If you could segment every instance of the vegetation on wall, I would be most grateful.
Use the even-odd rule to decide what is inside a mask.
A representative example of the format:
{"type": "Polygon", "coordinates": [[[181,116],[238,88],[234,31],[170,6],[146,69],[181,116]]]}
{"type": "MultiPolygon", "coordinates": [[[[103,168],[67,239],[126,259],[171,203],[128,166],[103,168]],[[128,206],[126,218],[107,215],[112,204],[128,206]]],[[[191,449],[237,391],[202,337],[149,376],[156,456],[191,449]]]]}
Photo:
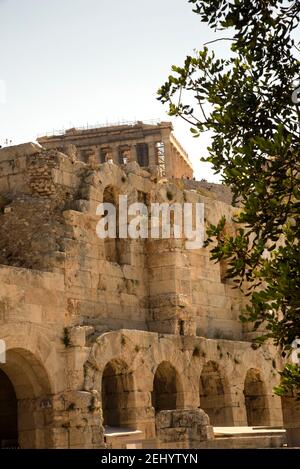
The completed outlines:
{"type": "MultiPolygon", "coordinates": [[[[221,174],[223,182],[231,187],[233,194],[233,204],[241,206],[234,220],[238,227],[235,235],[226,234],[226,221],[223,217],[216,226],[211,225],[208,230],[208,245],[216,241],[211,250],[211,258],[216,261],[226,260],[228,266],[227,274],[249,298],[249,304],[241,316],[241,321],[253,323],[254,329],[263,331],[256,341],[259,346],[269,339],[281,348],[283,356],[291,352],[291,344],[300,334],[300,277],[299,224],[300,201],[299,192],[300,170],[300,109],[299,48],[294,39],[295,30],[299,26],[300,2],[290,0],[189,0],[199,18],[216,32],[216,39],[192,56],[187,56],[182,66],[173,66],[171,75],[159,91],[159,101],[168,104],[170,116],[179,116],[191,125],[191,131],[196,138],[204,132],[209,131],[212,137],[209,155],[205,160],[211,163],[216,173],[221,174]],[[228,45],[228,57],[218,57],[214,47],[222,41],[225,49],[228,45]]],[[[295,363],[282,370],[282,385],[275,390],[281,395],[291,388],[300,390],[300,367],[295,363]]]]}

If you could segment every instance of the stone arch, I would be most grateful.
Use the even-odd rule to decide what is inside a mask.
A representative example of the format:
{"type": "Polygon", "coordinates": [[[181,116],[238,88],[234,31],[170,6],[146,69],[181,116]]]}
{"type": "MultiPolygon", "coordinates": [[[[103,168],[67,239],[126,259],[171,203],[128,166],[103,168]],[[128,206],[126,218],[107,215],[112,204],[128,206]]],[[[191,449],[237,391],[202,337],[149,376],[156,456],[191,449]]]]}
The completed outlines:
{"type": "MultiPolygon", "coordinates": [[[[41,361],[31,352],[22,348],[14,348],[7,351],[6,356],[6,363],[0,365],[0,370],[2,381],[6,389],[6,395],[2,395],[1,406],[0,414],[3,409],[7,404],[11,406],[11,419],[17,419],[17,432],[12,440],[17,440],[18,447],[25,448],[34,448],[51,447],[51,436],[48,424],[52,415],[52,402],[51,397],[52,391],[48,375],[41,361]],[[14,414],[15,410],[17,413],[16,417],[14,414]]],[[[5,439],[5,431],[2,431],[1,441],[10,440],[9,435],[5,439]]]]}
{"type": "Polygon", "coordinates": [[[135,420],[131,414],[131,410],[135,408],[134,385],[133,375],[130,371],[126,363],[121,359],[112,359],[105,366],[102,374],[101,387],[103,422],[103,426],[131,428],[135,425],[135,420]]]}
{"type": "Polygon", "coordinates": [[[224,375],[221,372],[217,363],[213,361],[208,361],[203,367],[199,382],[199,387],[200,407],[209,415],[211,424],[215,426],[232,426],[234,423],[228,382],[224,375]]]}
{"type": "Polygon", "coordinates": [[[168,336],[161,336],[153,332],[149,332],[123,329],[123,330],[107,332],[98,337],[91,348],[89,356],[85,363],[84,384],[85,391],[97,390],[101,396],[102,374],[107,363],[115,360],[119,360],[124,363],[124,367],[132,377],[128,399],[127,423],[125,427],[142,430],[149,439],[155,438],[155,410],[153,406],[154,376],[160,364],[168,361],[173,375],[175,370],[177,394],[176,408],[196,408],[199,404],[196,398],[198,387],[198,379],[192,380],[192,374],[186,366],[184,354],[180,348],[180,337],[176,341],[170,340],[168,336]]]}
{"type": "Polygon", "coordinates": [[[247,372],[244,384],[244,390],[245,404],[247,416],[247,420],[248,426],[266,426],[270,425],[270,413],[268,403],[266,388],[265,384],[261,376],[261,373],[259,369],[251,368],[247,372]]]}
{"type": "Polygon", "coordinates": [[[178,372],[174,366],[168,361],[162,361],[157,368],[154,376],[152,396],[152,405],[156,413],[165,410],[170,410],[184,408],[184,399],[183,386],[178,372]]]}

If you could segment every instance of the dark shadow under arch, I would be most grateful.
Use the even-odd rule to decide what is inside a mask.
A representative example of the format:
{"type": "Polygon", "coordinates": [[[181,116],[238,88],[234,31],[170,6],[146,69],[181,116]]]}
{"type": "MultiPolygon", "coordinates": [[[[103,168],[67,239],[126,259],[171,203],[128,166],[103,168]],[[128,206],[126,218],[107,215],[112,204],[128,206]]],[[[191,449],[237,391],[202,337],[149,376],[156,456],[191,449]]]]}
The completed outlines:
{"type": "Polygon", "coordinates": [[[247,419],[248,426],[266,426],[270,425],[270,416],[266,391],[266,388],[261,376],[260,370],[252,368],[250,368],[247,373],[244,385],[245,407],[246,407],[247,419]]]}
{"type": "Polygon", "coordinates": [[[179,409],[184,407],[183,390],[181,381],[178,373],[174,366],[167,361],[163,361],[158,367],[155,374],[154,379],[152,397],[152,405],[154,408],[156,413],[165,410],[170,410],[179,409]]]}
{"type": "Polygon", "coordinates": [[[18,422],[17,399],[15,391],[13,385],[7,375],[0,369],[0,448],[18,447],[18,422]]]}
{"type": "Polygon", "coordinates": [[[1,439],[6,440],[17,441],[20,448],[34,448],[51,447],[51,437],[49,431],[49,417],[46,421],[47,406],[51,407],[51,399],[52,391],[48,375],[43,365],[32,353],[27,350],[19,348],[15,348],[7,351],[6,356],[6,363],[0,365],[0,387],[2,387],[0,402],[0,415],[8,411],[6,418],[6,424],[7,432],[2,425],[1,439]],[[47,405],[41,406],[42,402],[47,403],[47,405]]]}
{"type": "Polygon", "coordinates": [[[220,372],[219,366],[216,362],[210,361],[204,365],[200,378],[199,388],[200,402],[200,407],[209,415],[211,424],[215,426],[232,426],[234,425],[229,387],[228,383],[224,376],[220,372]]]}
{"type": "Polygon", "coordinates": [[[132,373],[128,372],[128,367],[124,361],[115,359],[109,362],[105,367],[102,376],[102,383],[101,388],[102,396],[103,426],[120,427],[130,427],[134,424],[130,420],[130,409],[134,408],[134,386],[132,373]]]}

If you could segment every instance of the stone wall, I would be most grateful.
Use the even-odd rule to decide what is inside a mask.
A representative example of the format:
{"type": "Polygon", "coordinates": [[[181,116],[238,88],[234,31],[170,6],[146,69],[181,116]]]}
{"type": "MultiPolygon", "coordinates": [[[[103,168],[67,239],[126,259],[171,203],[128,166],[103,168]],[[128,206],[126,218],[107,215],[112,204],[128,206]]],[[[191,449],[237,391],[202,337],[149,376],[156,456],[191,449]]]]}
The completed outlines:
{"type": "MultiPolygon", "coordinates": [[[[282,425],[281,399],[273,395],[272,389],[279,379],[275,369],[281,365],[274,348],[265,346],[257,352],[252,349],[238,319],[244,300],[222,277],[220,266],[210,262],[208,249],[187,250],[184,239],[109,240],[109,244],[97,236],[96,227],[99,220],[96,210],[99,203],[126,193],[129,203],[140,201],[173,203],[202,202],[205,207],[205,223],[214,223],[224,214],[228,219],[228,230],[235,230],[230,220],[234,210],[230,205],[196,189],[187,189],[180,180],[157,179],[157,175],[142,169],[134,161],[122,168],[114,164],[88,164],[77,160],[74,153],[64,154],[54,149],[46,150],[35,144],[26,144],[0,150],[0,338],[6,341],[8,362],[0,367],[6,378],[7,389],[13,386],[18,404],[18,440],[21,447],[100,447],[104,445],[103,423],[142,431],[147,441],[163,444],[155,426],[155,413],[168,410],[183,410],[195,415],[199,406],[209,415],[212,424],[248,425],[250,412],[255,425],[263,415],[267,425],[282,425]]],[[[186,445],[197,445],[188,439],[186,445]]]]}

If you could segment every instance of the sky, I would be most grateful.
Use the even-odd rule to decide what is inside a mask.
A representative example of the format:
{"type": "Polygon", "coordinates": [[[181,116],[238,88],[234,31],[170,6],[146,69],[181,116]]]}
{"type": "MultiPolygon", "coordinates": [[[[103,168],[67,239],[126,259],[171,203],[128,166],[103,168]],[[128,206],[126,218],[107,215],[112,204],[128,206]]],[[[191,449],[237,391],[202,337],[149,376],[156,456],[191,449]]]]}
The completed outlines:
{"type": "Polygon", "coordinates": [[[188,125],[179,118],[171,119],[167,114],[167,106],[163,106],[157,99],[156,90],[167,80],[172,64],[181,65],[186,55],[192,53],[194,49],[202,49],[204,42],[217,38],[192,10],[187,0],[0,0],[0,146],[8,139],[14,144],[35,140],[37,136],[53,131],[72,127],[140,120],[172,120],[176,136],[190,155],[197,178],[218,181],[219,177],[213,174],[209,164],[200,162],[200,157],[206,155],[209,138],[206,134],[197,139],[193,138],[188,125]]]}
{"type": "Polygon", "coordinates": [[[187,0],[54,0],[0,0],[0,145],[4,145],[6,138],[14,144],[35,140],[37,136],[55,130],[77,126],[91,125],[139,120],[172,120],[177,137],[188,152],[193,163],[197,178],[205,178],[212,181],[217,179],[209,165],[198,161],[206,152],[209,141],[206,136],[196,140],[190,135],[189,126],[179,118],[171,119],[167,114],[167,107],[157,101],[156,91],[167,79],[172,64],[182,65],[186,55],[214,36],[192,11],[192,7],[187,0]]]}

